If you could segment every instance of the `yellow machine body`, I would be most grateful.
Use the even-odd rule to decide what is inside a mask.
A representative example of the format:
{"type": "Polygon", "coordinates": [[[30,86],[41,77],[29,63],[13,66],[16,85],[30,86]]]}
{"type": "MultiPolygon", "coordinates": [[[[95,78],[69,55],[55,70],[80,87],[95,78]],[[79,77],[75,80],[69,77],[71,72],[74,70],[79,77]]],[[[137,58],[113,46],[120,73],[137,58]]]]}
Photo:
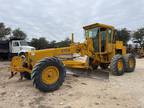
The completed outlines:
{"type": "Polygon", "coordinates": [[[135,68],[136,61],[134,56],[131,54],[126,54],[126,47],[124,46],[122,41],[118,41],[117,38],[114,27],[109,25],[102,24],[96,23],[97,24],[93,24],[83,27],[83,28],[85,32],[85,41],[82,43],[75,43],[74,40],[74,35],[72,34],[71,46],[60,48],[45,49],[43,50],[37,50],[29,52],[22,53],[17,56],[13,57],[11,63],[11,76],[10,78],[14,76],[15,74],[19,72],[21,76],[21,78],[23,77],[27,79],[32,79],[33,83],[34,86],[41,91],[46,92],[57,90],[63,83],[65,79],[66,74],[66,70],[65,67],[75,68],[79,68],[95,70],[96,69],[100,66],[102,70],[103,69],[107,69],[109,65],[110,67],[110,72],[114,75],[115,75],[119,76],[124,74],[124,72],[133,72],[135,68]],[[80,57],[82,57],[87,58],[84,60],[76,59],[80,57]]]}
{"type": "MultiPolygon", "coordinates": [[[[126,54],[126,47],[124,46],[122,41],[116,41],[115,35],[114,34],[115,30],[113,26],[102,24],[97,23],[95,24],[94,24],[83,27],[85,31],[85,38],[86,38],[85,42],[81,43],[74,43],[73,40],[73,34],[72,37],[72,43],[69,47],[59,48],[46,49],[42,50],[37,50],[30,52],[25,53],[25,57],[24,58],[17,56],[12,59],[11,68],[12,72],[27,72],[31,73],[32,70],[35,64],[42,59],[48,57],[59,57],[62,61],[66,67],[77,68],[84,68],[86,69],[91,68],[90,63],[89,65],[89,60],[86,60],[85,62],[73,60],[74,59],[63,59],[65,58],[59,56],[63,56],[68,55],[78,54],[81,56],[86,56],[93,59],[93,63],[101,64],[99,63],[109,64],[113,56],[119,53],[123,55],[126,54]],[[98,37],[94,39],[91,35],[92,35],[91,32],[92,30],[96,30],[98,32],[95,32],[97,36],[98,37]],[[23,66],[23,62],[27,64],[27,66],[23,66]],[[95,47],[94,45],[96,42],[97,46],[95,47]],[[104,35],[105,36],[103,40],[103,33],[104,35]]],[[[93,31],[92,33],[94,33],[93,31]]]]}

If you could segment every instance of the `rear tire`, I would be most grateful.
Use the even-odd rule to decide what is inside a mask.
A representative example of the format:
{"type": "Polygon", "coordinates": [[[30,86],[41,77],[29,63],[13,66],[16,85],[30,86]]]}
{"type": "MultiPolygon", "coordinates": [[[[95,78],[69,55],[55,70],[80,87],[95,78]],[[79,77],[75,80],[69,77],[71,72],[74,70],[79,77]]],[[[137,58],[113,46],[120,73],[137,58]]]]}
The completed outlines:
{"type": "Polygon", "coordinates": [[[57,58],[53,57],[51,58],[46,58],[42,60],[37,64],[34,67],[32,71],[32,78],[34,86],[41,91],[46,92],[53,91],[59,89],[59,88],[63,83],[66,75],[66,71],[64,66],[63,63],[57,58]],[[54,69],[49,69],[50,68],[52,67],[58,71],[53,70],[55,71],[52,70],[54,69]],[[49,73],[52,75],[46,74],[45,76],[45,73],[49,73]],[[54,80],[56,76],[58,77],[56,78],[58,79],[54,80]],[[45,71],[45,69],[48,69],[48,70],[45,71]],[[48,81],[52,81],[51,83],[48,81]],[[57,74],[54,73],[58,72],[57,73],[57,74]]]}
{"type": "Polygon", "coordinates": [[[133,72],[135,70],[136,60],[134,56],[135,55],[129,54],[127,54],[123,57],[125,58],[126,66],[126,72],[133,72]]]}
{"type": "Polygon", "coordinates": [[[125,70],[125,61],[122,55],[118,54],[116,55],[112,58],[112,60],[110,64],[110,69],[113,75],[119,76],[124,74],[125,70]]]}

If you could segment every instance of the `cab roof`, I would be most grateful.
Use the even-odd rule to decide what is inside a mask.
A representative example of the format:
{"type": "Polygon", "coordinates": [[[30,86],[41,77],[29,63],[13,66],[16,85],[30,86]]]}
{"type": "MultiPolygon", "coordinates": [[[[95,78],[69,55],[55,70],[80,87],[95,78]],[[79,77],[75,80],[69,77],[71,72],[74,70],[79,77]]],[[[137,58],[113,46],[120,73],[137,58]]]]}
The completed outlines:
{"type": "Polygon", "coordinates": [[[93,23],[95,24],[88,25],[83,27],[83,29],[87,30],[90,29],[97,27],[107,28],[114,29],[114,27],[110,25],[103,24],[99,23],[93,23]]]}

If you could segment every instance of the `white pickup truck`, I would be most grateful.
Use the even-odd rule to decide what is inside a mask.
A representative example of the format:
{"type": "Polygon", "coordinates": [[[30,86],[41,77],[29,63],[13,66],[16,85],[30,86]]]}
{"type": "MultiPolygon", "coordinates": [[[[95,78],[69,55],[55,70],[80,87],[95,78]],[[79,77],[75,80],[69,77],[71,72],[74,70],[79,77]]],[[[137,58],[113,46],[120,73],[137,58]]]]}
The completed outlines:
{"type": "Polygon", "coordinates": [[[18,54],[30,51],[35,50],[35,48],[31,46],[29,46],[27,42],[24,40],[15,39],[11,39],[9,40],[0,40],[0,59],[10,59],[14,56],[18,55],[18,54]]]}

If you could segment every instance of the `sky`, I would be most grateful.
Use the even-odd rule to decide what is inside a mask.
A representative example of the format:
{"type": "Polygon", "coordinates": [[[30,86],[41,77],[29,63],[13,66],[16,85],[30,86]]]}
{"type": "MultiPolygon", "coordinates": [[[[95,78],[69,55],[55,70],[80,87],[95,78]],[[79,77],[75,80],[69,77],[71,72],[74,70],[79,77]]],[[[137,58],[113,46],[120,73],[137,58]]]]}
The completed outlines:
{"type": "Polygon", "coordinates": [[[29,39],[34,38],[45,37],[48,41],[54,40],[58,41],[63,40],[67,37],[70,37],[71,33],[75,33],[75,41],[83,41],[84,39],[84,35],[82,27],[89,24],[96,23],[103,23],[112,25],[116,27],[117,28],[123,28],[125,27],[131,30],[135,30],[141,27],[144,27],[144,0],[0,0],[0,22],[4,22],[6,26],[10,26],[12,29],[19,28],[25,32],[27,33],[29,39]]]}

